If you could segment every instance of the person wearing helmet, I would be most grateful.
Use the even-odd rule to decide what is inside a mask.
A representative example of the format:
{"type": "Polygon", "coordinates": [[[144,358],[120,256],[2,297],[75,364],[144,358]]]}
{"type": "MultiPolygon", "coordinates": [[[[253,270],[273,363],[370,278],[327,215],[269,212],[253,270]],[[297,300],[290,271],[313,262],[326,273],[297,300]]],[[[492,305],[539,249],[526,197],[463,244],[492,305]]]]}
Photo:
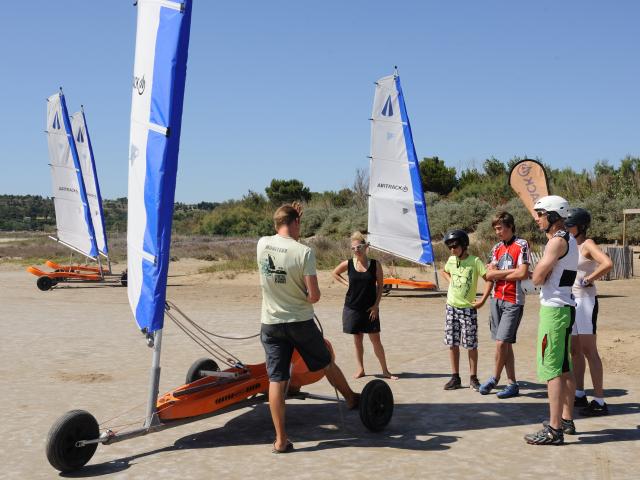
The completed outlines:
{"type": "Polygon", "coordinates": [[[490,323],[491,337],[496,343],[496,349],[494,373],[488,380],[481,385],[479,392],[485,396],[498,386],[503,369],[506,370],[508,384],[495,395],[502,400],[519,395],[519,386],[516,379],[515,368],[515,360],[513,346],[516,342],[517,331],[524,312],[525,294],[520,283],[529,277],[529,246],[527,241],[515,235],[515,218],[509,213],[504,211],[499,213],[492,219],[492,226],[499,241],[493,248],[491,254],[491,261],[488,267],[487,278],[494,282],[490,304],[490,323]]]}
{"type": "Polygon", "coordinates": [[[564,433],[575,434],[575,426],[573,422],[573,405],[575,384],[570,357],[570,335],[575,317],[575,301],[571,290],[577,274],[578,258],[578,250],[575,238],[565,230],[564,221],[568,217],[569,203],[562,197],[553,195],[540,198],[533,206],[538,215],[536,222],[539,228],[545,232],[548,239],[543,256],[537,264],[532,275],[533,284],[541,285],[540,298],[540,308],[537,347],[537,371],[540,381],[546,381],[550,408],[550,417],[548,422],[543,423],[543,429],[524,437],[527,444],[540,445],[558,445],[564,443],[564,433]]]}
{"type": "Polygon", "coordinates": [[[596,343],[596,328],[598,312],[598,302],[596,289],[594,281],[606,274],[613,266],[611,259],[604,253],[600,249],[594,241],[586,236],[587,230],[591,222],[591,216],[587,210],[580,208],[575,208],[570,210],[564,225],[577,241],[579,256],[576,279],[572,290],[576,300],[576,320],[573,326],[571,342],[571,352],[576,380],[576,388],[574,406],[582,407],[579,413],[584,416],[599,416],[608,414],[608,407],[604,401],[603,382],[603,369],[596,343]],[[588,403],[584,387],[585,357],[588,363],[594,391],[594,398],[588,403]]]}
{"type": "Polygon", "coordinates": [[[470,387],[478,391],[480,384],[477,377],[478,348],[477,323],[477,311],[486,301],[491,291],[492,282],[486,282],[484,291],[480,300],[476,301],[476,296],[478,277],[486,278],[486,267],[480,258],[468,254],[469,236],[462,230],[455,229],[446,233],[443,241],[452,254],[447,261],[443,270],[443,275],[449,282],[449,286],[447,296],[444,343],[449,346],[449,355],[452,372],[451,378],[444,386],[444,390],[454,390],[462,387],[459,371],[460,343],[468,352],[470,371],[470,387]]]}

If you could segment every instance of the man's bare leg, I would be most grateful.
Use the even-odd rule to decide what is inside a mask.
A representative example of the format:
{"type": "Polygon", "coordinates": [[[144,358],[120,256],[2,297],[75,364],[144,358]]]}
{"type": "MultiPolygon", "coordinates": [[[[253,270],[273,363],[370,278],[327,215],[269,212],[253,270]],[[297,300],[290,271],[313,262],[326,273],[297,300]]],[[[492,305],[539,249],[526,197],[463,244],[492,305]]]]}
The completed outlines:
{"type": "Polygon", "coordinates": [[[475,348],[473,349],[469,349],[468,352],[469,361],[470,375],[473,376],[477,376],[478,351],[478,350],[479,349],[475,348]]]}
{"type": "Polygon", "coordinates": [[[575,378],[572,371],[570,372],[564,373],[561,377],[563,384],[563,393],[562,418],[568,420],[572,420],[573,418],[574,400],[575,396],[576,384],[575,378]]]}
{"type": "Polygon", "coordinates": [[[452,374],[459,374],[459,346],[450,346],[449,349],[449,357],[451,366],[452,374]]]}
{"type": "Polygon", "coordinates": [[[505,368],[507,375],[507,377],[510,383],[516,383],[515,364],[515,359],[513,349],[513,344],[507,343],[508,348],[508,352],[505,364],[505,368]]]}
{"type": "Polygon", "coordinates": [[[349,408],[354,408],[357,406],[359,395],[354,392],[351,389],[341,369],[332,361],[324,370],[328,381],[342,394],[346,401],[349,408]]]}
{"type": "Polygon", "coordinates": [[[270,382],[269,387],[269,406],[276,434],[276,439],[274,443],[274,448],[278,450],[283,450],[286,448],[288,440],[285,425],[285,389],[288,382],[286,381],[279,382],[270,382]]]}
{"type": "Polygon", "coordinates": [[[562,418],[563,408],[565,401],[564,382],[562,376],[559,376],[552,379],[547,382],[548,396],[550,411],[550,416],[549,425],[555,429],[562,429],[562,418]]]}

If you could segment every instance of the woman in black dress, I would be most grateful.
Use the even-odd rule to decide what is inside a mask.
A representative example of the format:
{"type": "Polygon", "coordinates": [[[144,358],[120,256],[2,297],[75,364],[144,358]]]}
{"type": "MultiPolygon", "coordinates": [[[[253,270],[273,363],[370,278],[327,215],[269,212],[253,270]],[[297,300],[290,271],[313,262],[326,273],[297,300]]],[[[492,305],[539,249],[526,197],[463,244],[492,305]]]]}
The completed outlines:
{"type": "Polygon", "coordinates": [[[374,352],[380,363],[384,377],[395,380],[399,378],[390,373],[387,366],[384,349],[381,342],[380,335],[379,303],[381,299],[383,283],[383,272],[381,264],[373,259],[368,259],[368,244],[363,234],[356,232],[351,236],[351,249],[353,253],[353,258],[342,262],[335,268],[332,274],[336,281],[348,287],[342,317],[344,333],[353,334],[358,369],[353,378],[359,378],[365,375],[363,360],[364,354],[363,337],[366,332],[372,344],[374,352]],[[348,280],[341,275],[347,271],[348,280]]]}

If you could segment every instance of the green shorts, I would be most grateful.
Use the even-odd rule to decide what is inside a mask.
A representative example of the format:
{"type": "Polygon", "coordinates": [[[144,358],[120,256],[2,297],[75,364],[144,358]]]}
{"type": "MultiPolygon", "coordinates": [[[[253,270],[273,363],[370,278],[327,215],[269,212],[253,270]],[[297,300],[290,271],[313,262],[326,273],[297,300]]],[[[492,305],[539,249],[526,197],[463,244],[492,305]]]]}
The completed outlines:
{"type": "Polygon", "coordinates": [[[575,307],[568,306],[562,307],[552,307],[540,305],[540,309],[537,348],[537,374],[540,381],[548,381],[572,370],[570,354],[571,329],[575,320],[575,307]]]}

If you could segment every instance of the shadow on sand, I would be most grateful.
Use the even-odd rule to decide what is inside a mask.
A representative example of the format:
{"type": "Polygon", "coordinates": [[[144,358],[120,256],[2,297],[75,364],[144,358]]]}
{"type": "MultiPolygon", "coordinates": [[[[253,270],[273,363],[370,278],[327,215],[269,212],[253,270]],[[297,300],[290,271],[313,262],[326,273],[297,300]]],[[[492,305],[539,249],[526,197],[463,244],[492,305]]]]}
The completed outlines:
{"type": "MultiPolygon", "coordinates": [[[[460,432],[487,429],[536,424],[548,417],[548,406],[542,402],[529,403],[500,401],[483,403],[420,403],[395,405],[394,418],[384,431],[377,433],[369,432],[361,423],[357,412],[344,412],[344,426],[340,422],[341,416],[335,403],[317,403],[311,400],[301,400],[287,404],[287,431],[294,443],[316,443],[312,446],[298,447],[291,453],[310,452],[338,448],[355,447],[359,448],[384,447],[415,451],[436,451],[449,449],[451,444],[457,441],[460,432]]],[[[128,469],[137,459],[178,450],[257,445],[265,445],[265,455],[274,437],[268,404],[259,404],[242,411],[225,425],[185,436],[175,441],[173,445],[99,464],[90,465],[72,474],[60,475],[72,478],[86,478],[116,473],[128,469]]],[[[631,428],[580,432],[573,439],[573,445],[640,440],[640,427],[635,425],[631,428]]],[[[640,413],[640,404],[634,403],[610,404],[610,416],[635,414],[640,413]]],[[[523,427],[523,434],[528,432],[523,427]]],[[[579,419],[576,423],[580,427],[579,419]]]]}

